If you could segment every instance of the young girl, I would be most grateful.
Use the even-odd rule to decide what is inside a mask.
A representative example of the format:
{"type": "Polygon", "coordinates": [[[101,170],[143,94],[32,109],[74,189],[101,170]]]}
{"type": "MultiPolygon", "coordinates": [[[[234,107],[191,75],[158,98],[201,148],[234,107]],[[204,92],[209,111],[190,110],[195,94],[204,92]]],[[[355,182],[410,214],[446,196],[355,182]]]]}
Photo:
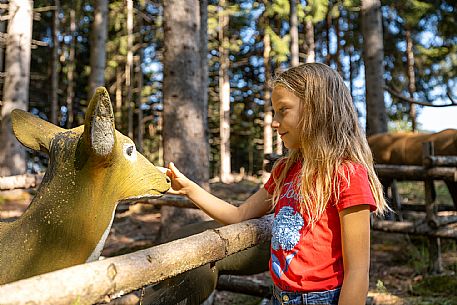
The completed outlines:
{"type": "Polygon", "coordinates": [[[272,102],[275,113],[272,125],[278,132],[290,154],[276,163],[269,181],[242,205],[235,207],[215,197],[184,176],[171,162],[166,173],[172,178],[172,193],[185,195],[215,220],[225,224],[237,223],[247,219],[260,217],[274,209],[275,216],[272,231],[270,271],[274,284],[272,304],[329,304],[350,305],[365,304],[368,288],[368,279],[370,256],[370,210],[381,214],[388,208],[382,194],[382,188],[373,168],[372,156],[364,135],[360,130],[350,94],[340,75],[324,64],[312,63],[292,68],[279,75],[273,82],[272,102]]]}

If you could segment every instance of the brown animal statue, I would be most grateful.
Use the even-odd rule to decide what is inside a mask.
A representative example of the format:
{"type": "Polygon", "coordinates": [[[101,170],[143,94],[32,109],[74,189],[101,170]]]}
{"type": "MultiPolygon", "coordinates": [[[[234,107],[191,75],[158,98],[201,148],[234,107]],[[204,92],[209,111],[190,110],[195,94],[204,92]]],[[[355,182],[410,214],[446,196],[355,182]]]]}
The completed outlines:
{"type": "MultiPolygon", "coordinates": [[[[447,129],[440,132],[431,134],[423,133],[400,132],[398,133],[386,133],[376,134],[368,138],[368,142],[373,154],[374,159],[376,163],[381,164],[412,165],[422,165],[422,143],[429,142],[433,142],[434,150],[435,155],[440,155],[457,156],[457,129],[447,129]]],[[[450,181],[444,181],[447,185],[455,206],[457,209],[457,183],[450,181]]]]}
{"type": "Polygon", "coordinates": [[[67,130],[56,126],[21,110],[12,111],[13,130],[19,141],[28,148],[45,152],[50,156],[49,166],[38,190],[30,205],[20,218],[13,222],[0,223],[0,284],[6,283],[98,259],[111,227],[117,203],[122,200],[130,200],[159,197],[169,189],[170,185],[169,179],[137,151],[133,142],[115,129],[113,112],[109,95],[105,88],[98,88],[90,102],[83,126],[67,130]]]}
{"type": "Polygon", "coordinates": [[[435,155],[442,155],[457,156],[457,129],[447,129],[440,132],[431,134],[423,133],[400,132],[396,133],[386,133],[376,134],[368,138],[368,142],[373,154],[374,159],[376,163],[383,164],[412,165],[422,165],[422,143],[427,142],[433,142],[435,155]]]}

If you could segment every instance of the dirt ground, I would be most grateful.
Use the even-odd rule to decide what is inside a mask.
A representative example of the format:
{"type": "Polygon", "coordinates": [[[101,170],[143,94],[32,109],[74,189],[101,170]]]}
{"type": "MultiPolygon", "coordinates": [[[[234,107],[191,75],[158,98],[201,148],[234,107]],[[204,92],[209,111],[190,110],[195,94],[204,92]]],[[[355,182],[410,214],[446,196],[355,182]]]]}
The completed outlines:
{"type": "MultiPolygon", "coordinates": [[[[457,304],[457,246],[456,241],[442,240],[442,257],[445,271],[442,275],[432,276],[427,274],[428,258],[426,238],[415,237],[399,234],[372,232],[370,283],[368,304],[385,305],[391,304],[410,305],[440,304],[445,305],[457,304]]],[[[155,245],[155,241],[160,225],[160,212],[159,208],[149,205],[139,203],[129,206],[119,206],[116,212],[114,223],[101,256],[114,256],[134,251],[155,245]]],[[[0,220],[13,220],[21,215],[31,200],[30,192],[18,191],[0,193],[0,220]]],[[[243,200],[256,190],[258,184],[244,180],[239,183],[227,185],[216,183],[212,184],[213,193],[227,200],[243,200]]],[[[214,305],[229,305],[265,304],[261,299],[244,295],[220,291],[216,292],[214,305]]],[[[269,281],[268,272],[258,277],[264,280],[269,281]]]]}

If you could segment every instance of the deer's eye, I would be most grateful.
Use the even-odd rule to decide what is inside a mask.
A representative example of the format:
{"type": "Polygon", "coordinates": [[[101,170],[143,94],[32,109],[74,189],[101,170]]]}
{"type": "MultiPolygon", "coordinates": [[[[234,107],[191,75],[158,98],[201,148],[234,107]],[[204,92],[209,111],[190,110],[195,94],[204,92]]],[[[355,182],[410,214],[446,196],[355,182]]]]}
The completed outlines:
{"type": "Polygon", "coordinates": [[[135,146],[129,143],[130,144],[124,144],[124,150],[123,148],[124,155],[127,159],[132,160],[132,161],[136,159],[136,151],[135,146]]]}

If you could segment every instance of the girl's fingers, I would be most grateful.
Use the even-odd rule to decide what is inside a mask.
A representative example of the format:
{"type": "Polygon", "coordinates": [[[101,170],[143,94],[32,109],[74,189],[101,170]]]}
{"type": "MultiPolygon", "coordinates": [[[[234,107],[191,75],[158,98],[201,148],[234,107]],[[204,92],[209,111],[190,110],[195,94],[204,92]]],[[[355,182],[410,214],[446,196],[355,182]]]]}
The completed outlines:
{"type": "Polygon", "coordinates": [[[181,172],[176,168],[173,162],[170,162],[168,166],[168,167],[171,171],[173,173],[174,177],[181,176],[182,176],[181,172]]]}
{"type": "Polygon", "coordinates": [[[168,174],[166,173],[170,170],[169,169],[164,167],[158,166],[155,167],[160,171],[165,174],[168,174]]]}
{"type": "Polygon", "coordinates": [[[181,195],[181,192],[177,191],[172,188],[170,188],[167,192],[168,194],[175,195],[181,195]]]}

